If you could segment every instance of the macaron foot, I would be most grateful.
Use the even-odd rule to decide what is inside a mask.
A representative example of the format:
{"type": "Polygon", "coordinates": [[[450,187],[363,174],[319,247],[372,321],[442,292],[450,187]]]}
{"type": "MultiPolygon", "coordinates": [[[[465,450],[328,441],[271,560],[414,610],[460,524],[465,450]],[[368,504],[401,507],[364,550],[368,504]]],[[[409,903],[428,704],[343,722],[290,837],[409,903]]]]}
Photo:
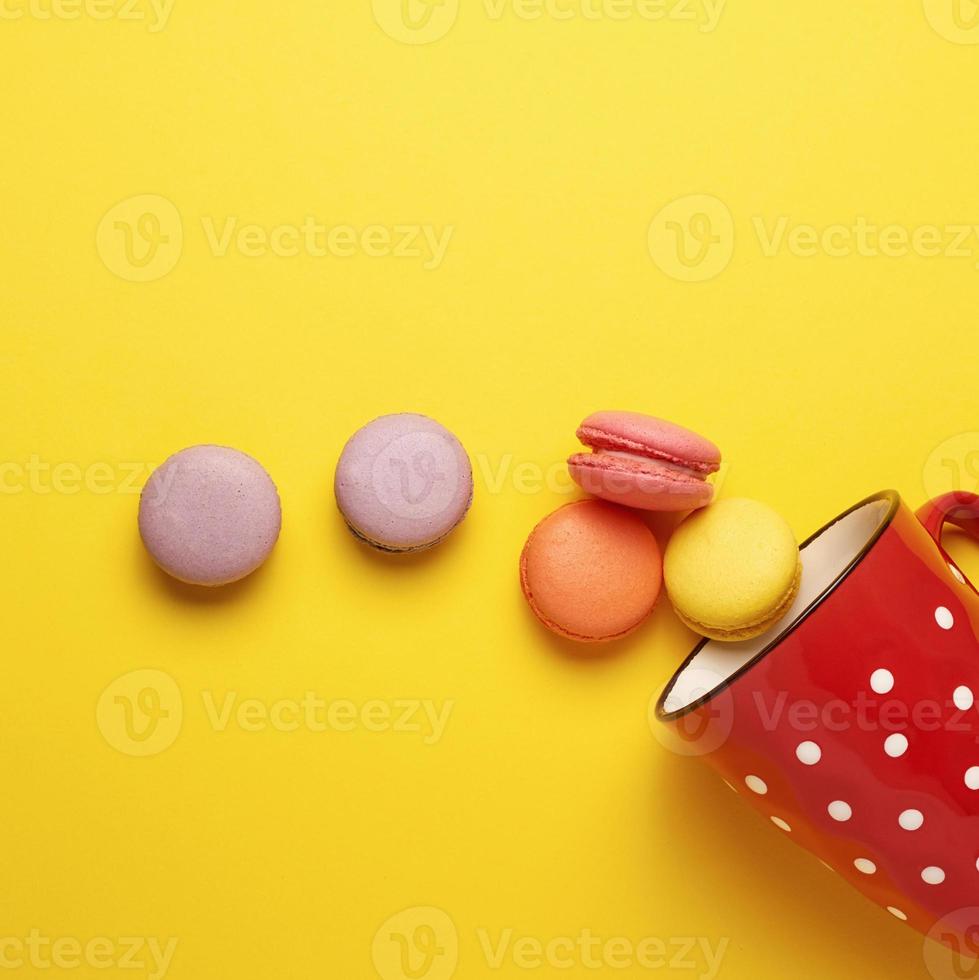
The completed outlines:
{"type": "Polygon", "coordinates": [[[432,550],[443,542],[450,535],[451,531],[434,541],[412,547],[400,548],[395,548],[369,538],[345,520],[345,525],[351,536],[374,551],[388,555],[410,555],[432,550]]]}
{"type": "Polygon", "coordinates": [[[694,632],[707,638],[723,642],[739,642],[753,639],[765,633],[785,617],[798,595],[801,586],[802,566],[800,561],[792,586],[776,609],[764,621],[735,629],[723,629],[697,622],[689,618],[674,607],[674,611],[681,622],[694,632]]]}

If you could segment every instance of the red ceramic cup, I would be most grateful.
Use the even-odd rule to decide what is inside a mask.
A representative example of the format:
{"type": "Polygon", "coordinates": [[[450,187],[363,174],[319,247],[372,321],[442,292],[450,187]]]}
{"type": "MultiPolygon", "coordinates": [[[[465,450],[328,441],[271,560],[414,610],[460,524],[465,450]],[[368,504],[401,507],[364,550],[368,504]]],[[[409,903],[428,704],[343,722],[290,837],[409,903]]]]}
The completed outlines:
{"type": "Polygon", "coordinates": [[[773,825],[828,864],[882,909],[926,934],[941,921],[940,935],[950,946],[979,933],[979,681],[979,595],[940,545],[943,526],[950,521],[979,541],[979,496],[963,493],[949,494],[926,505],[915,515],[893,490],[863,500],[802,544],[803,576],[800,594],[787,618],[763,637],[737,644],[700,643],[666,688],[656,711],[684,752],[706,756],[729,784],[773,825]]]}

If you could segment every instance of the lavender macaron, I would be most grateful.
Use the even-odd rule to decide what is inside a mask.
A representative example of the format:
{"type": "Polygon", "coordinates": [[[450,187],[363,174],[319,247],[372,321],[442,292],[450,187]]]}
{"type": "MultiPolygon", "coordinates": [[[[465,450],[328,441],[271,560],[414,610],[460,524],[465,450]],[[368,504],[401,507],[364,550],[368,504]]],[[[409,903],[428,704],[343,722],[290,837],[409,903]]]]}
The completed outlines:
{"type": "Polygon", "coordinates": [[[405,413],[379,417],[356,432],[345,445],[335,473],[335,493],[337,505],[351,532],[360,540],[379,551],[400,554],[418,552],[439,544],[462,522],[473,499],[473,477],[470,461],[460,441],[441,424],[424,415],[405,413]]]}
{"type": "Polygon", "coordinates": [[[189,584],[213,587],[237,582],[257,569],[269,557],[281,530],[281,507],[276,487],[264,468],[250,456],[235,449],[213,445],[199,445],[175,453],[152,473],[141,495],[139,510],[139,529],[144,544],[156,563],[174,578],[189,584]]]}

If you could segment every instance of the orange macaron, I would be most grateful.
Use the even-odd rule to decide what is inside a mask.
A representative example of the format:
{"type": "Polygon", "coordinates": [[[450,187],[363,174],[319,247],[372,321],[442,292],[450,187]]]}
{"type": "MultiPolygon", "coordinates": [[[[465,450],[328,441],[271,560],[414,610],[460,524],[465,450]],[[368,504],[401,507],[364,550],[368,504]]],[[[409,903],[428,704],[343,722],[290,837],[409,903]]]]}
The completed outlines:
{"type": "Polygon", "coordinates": [[[603,642],[623,637],[637,628],[652,613],[662,587],[662,556],[655,536],[636,512],[595,499],[575,502],[561,507],[538,524],[526,542],[519,562],[522,590],[534,614],[548,628],[561,636],[580,642],[603,642]]]}

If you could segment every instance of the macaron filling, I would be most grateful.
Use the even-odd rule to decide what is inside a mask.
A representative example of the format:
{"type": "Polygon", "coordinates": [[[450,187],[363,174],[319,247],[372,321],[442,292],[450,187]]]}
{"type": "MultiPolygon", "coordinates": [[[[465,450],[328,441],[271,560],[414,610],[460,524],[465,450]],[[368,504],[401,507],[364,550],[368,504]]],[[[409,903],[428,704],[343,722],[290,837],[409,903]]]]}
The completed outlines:
{"type": "Polygon", "coordinates": [[[708,471],[697,469],[671,459],[661,458],[629,452],[622,450],[598,449],[593,452],[576,454],[569,459],[569,464],[581,467],[607,470],[607,463],[611,462],[620,471],[634,473],[638,475],[654,475],[658,477],[686,483],[693,479],[703,482],[707,479],[708,471]]]}
{"type": "MultiPolygon", "coordinates": [[[[436,547],[446,540],[462,521],[466,515],[442,534],[429,541],[411,545],[399,546],[384,543],[371,537],[357,527],[343,514],[344,522],[350,534],[362,543],[377,551],[394,555],[407,555],[426,551],[436,547]]],[[[471,491],[466,508],[466,514],[471,506],[474,495],[471,491]]]]}
{"type": "Polygon", "coordinates": [[[577,437],[584,445],[592,449],[595,456],[612,455],[636,461],[646,466],[652,461],[662,466],[671,466],[684,473],[702,479],[719,469],[719,461],[691,458],[682,458],[648,443],[644,444],[606,431],[583,425],[577,431],[577,437]]]}

